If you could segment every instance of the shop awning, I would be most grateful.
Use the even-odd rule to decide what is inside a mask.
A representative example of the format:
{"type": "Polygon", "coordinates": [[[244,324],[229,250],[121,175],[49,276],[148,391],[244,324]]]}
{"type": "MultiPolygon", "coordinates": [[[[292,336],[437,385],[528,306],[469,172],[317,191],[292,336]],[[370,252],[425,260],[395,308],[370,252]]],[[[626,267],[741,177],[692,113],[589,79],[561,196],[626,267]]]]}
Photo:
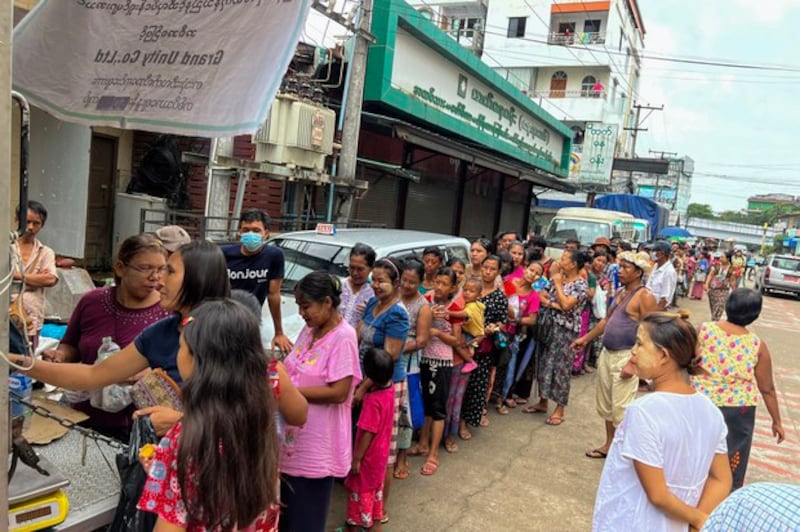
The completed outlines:
{"type": "MultiPolygon", "coordinates": [[[[425,149],[440,153],[484,167],[518,179],[529,181],[544,188],[570,193],[576,192],[576,187],[557,176],[546,173],[535,167],[511,160],[501,158],[492,152],[414,125],[397,118],[371,112],[363,111],[362,120],[388,128],[392,129],[395,136],[425,149]]],[[[400,177],[412,179],[410,176],[398,174],[399,166],[381,162],[382,169],[387,170],[386,166],[392,167],[388,173],[392,173],[400,177]]],[[[371,165],[380,162],[364,159],[364,164],[371,165]]],[[[406,169],[402,169],[406,173],[414,173],[406,169]]],[[[360,164],[363,159],[359,158],[360,164]]]]}
{"type": "Polygon", "coordinates": [[[501,158],[485,150],[456,141],[451,138],[405,123],[394,123],[394,129],[396,136],[412,144],[484,167],[518,179],[528,181],[540,186],[555,190],[574,193],[576,188],[562,179],[544,173],[537,168],[510,160],[501,158]]]}

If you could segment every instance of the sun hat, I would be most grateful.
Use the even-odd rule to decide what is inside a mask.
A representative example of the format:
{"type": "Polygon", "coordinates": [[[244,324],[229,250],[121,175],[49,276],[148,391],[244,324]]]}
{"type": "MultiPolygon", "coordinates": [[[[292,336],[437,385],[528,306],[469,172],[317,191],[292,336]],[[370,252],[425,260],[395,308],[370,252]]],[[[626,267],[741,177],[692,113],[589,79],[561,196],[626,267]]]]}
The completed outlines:
{"type": "Polygon", "coordinates": [[[651,265],[649,255],[645,252],[640,252],[624,251],[618,255],[618,258],[623,261],[628,262],[632,264],[641,270],[646,274],[649,274],[651,270],[651,265]]]}
{"type": "Polygon", "coordinates": [[[173,253],[182,246],[191,242],[191,238],[184,228],[176,225],[169,225],[160,228],[154,232],[156,235],[170,253],[173,253]]]}

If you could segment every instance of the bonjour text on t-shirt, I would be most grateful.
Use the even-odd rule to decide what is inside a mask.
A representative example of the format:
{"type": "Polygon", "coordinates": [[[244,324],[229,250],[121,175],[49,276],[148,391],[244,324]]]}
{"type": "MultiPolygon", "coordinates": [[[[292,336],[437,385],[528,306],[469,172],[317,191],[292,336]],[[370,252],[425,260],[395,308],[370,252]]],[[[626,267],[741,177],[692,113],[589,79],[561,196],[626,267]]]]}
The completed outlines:
{"type": "Polygon", "coordinates": [[[229,278],[232,289],[242,289],[255,295],[260,304],[264,305],[269,289],[269,281],[276,279],[282,279],[284,275],[284,257],[283,252],[279,247],[265,245],[257,255],[244,255],[239,243],[226,246],[222,246],[222,250],[226,258],[229,278]]]}

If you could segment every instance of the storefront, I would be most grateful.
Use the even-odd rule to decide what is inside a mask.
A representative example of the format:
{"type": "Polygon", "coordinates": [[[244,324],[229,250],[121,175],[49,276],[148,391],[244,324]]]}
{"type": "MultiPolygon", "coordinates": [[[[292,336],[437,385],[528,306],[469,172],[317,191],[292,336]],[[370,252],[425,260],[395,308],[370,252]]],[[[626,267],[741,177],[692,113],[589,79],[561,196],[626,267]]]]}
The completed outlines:
{"type": "Polygon", "coordinates": [[[469,236],[492,235],[500,229],[526,232],[532,195],[548,189],[570,192],[574,189],[564,180],[568,177],[571,131],[546,112],[402,0],[388,0],[375,7],[372,31],[377,40],[369,50],[362,132],[359,147],[359,178],[369,181],[371,187],[359,203],[356,217],[384,223],[391,227],[448,232],[469,236]]]}

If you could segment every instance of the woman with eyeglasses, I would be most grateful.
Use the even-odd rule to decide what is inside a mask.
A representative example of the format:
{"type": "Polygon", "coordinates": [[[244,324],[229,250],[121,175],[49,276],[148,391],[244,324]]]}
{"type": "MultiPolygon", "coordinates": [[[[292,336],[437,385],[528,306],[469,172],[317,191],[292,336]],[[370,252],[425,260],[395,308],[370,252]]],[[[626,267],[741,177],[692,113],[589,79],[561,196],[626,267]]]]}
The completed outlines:
{"type": "MultiPolygon", "coordinates": [[[[82,297],[72,314],[65,334],[57,348],[43,351],[43,359],[61,363],[78,362],[89,365],[94,364],[104,337],[109,337],[121,347],[127,346],[149,325],[169,316],[170,312],[161,307],[159,290],[161,274],[166,270],[167,251],[154,235],[148,233],[129,237],[120,246],[114,266],[115,285],[92,290],[82,297]]],[[[71,405],[76,409],[87,414],[90,419],[84,425],[114,437],[125,440],[131,425],[132,406],[115,413],[92,407],[88,399],[71,405]]]]}
{"type": "MultiPolygon", "coordinates": [[[[153,251],[128,255],[121,252],[115,270],[119,278],[120,288],[113,293],[122,295],[124,301],[117,301],[121,306],[133,305],[130,293],[146,296],[140,304],[152,307],[157,300],[153,293],[159,294],[160,305],[168,316],[157,321],[153,319],[147,324],[136,323],[137,333],[132,332],[135,324],[129,312],[114,315],[109,308],[105,321],[106,326],[89,337],[68,331],[63,349],[49,355],[52,361],[32,361],[25,357],[11,355],[12,361],[24,366],[34,365],[26,373],[35,379],[71,390],[92,390],[129,380],[148,368],[162,368],[179,386],[182,382],[177,366],[177,355],[182,323],[192,310],[207,299],[226,298],[231,295],[225,258],[219,247],[209,242],[195,241],[181,247],[165,261],[165,252],[155,239],[143,236],[143,242],[150,242],[144,249],[153,251]],[[97,354],[97,338],[111,336],[123,349],[117,353],[96,364],[89,364],[88,360],[97,354]],[[139,275],[139,285],[132,283],[139,275]],[[84,363],[60,363],[71,361],[84,363]]],[[[157,433],[163,434],[182,417],[180,413],[165,407],[155,407],[147,411],[157,433]]],[[[83,324],[83,320],[73,316],[71,324],[83,324]]],[[[85,327],[90,327],[87,319],[85,327]]]]}

